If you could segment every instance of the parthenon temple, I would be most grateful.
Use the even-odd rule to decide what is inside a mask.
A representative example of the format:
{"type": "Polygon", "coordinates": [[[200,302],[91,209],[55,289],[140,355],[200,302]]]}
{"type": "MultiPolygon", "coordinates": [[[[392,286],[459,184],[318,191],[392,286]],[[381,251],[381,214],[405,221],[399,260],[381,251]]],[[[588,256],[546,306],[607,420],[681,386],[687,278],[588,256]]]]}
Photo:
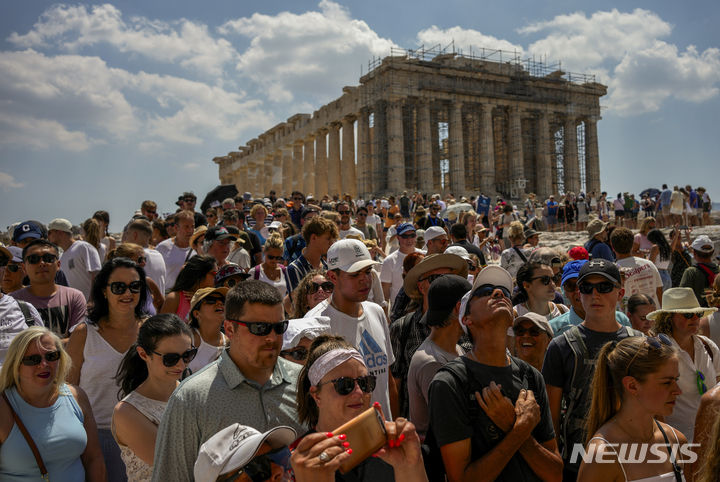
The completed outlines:
{"type": "Polygon", "coordinates": [[[552,65],[496,50],[464,54],[425,49],[391,52],[391,56],[371,61],[358,86],[343,87],[343,95],[311,114],[296,114],[224,156],[214,158],[222,184],[236,184],[238,190],[265,196],[271,189],[282,195],[295,190],[318,197],[343,193],[363,197],[395,194],[405,190],[425,193],[450,192],[456,196],[476,194],[500,194],[517,199],[532,191],[542,198],[554,193],[588,191],[600,192],[600,180],[597,123],[600,118],[600,99],[608,89],[595,81],[594,76],[563,72],[558,64],[552,65]]]}

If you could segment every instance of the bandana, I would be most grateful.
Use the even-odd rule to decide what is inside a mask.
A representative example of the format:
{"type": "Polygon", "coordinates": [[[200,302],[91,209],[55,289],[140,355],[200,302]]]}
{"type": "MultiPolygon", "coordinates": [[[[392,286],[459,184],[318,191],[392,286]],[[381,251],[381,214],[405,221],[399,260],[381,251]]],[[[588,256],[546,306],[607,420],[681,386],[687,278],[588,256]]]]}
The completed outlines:
{"type": "Polygon", "coordinates": [[[350,359],[354,359],[360,362],[365,366],[365,361],[356,349],[334,349],[322,355],[313,363],[308,372],[308,377],[312,386],[316,386],[325,375],[338,366],[350,359]]]}

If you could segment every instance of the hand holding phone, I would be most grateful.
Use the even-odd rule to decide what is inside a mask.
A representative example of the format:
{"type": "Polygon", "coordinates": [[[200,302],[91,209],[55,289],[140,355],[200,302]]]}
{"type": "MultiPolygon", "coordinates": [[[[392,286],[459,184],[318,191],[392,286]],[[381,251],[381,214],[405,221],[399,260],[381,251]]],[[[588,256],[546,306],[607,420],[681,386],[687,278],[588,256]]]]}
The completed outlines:
{"type": "Polygon", "coordinates": [[[332,435],[338,435],[345,434],[352,450],[352,454],[341,463],[339,471],[344,474],[353,468],[380,449],[386,444],[388,441],[383,413],[378,403],[353,419],[334,430],[332,435]]]}

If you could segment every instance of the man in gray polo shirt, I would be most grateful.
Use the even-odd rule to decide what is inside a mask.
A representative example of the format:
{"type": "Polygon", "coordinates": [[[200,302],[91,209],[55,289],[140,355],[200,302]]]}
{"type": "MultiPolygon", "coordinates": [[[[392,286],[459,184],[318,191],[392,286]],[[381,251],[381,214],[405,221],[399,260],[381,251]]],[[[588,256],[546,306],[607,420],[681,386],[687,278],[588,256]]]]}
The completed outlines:
{"type": "Polygon", "coordinates": [[[193,466],[201,445],[215,433],[236,422],[252,427],[262,432],[281,425],[291,426],[300,434],[306,429],[299,424],[296,408],[296,382],[301,366],[278,357],[282,344],[282,335],[287,328],[287,321],[283,321],[282,299],[275,288],[261,281],[250,280],[234,286],[226,295],[224,329],[230,340],[229,348],[222,353],[220,358],[183,382],[171,396],[158,431],[152,481],[193,481],[193,466]]]}

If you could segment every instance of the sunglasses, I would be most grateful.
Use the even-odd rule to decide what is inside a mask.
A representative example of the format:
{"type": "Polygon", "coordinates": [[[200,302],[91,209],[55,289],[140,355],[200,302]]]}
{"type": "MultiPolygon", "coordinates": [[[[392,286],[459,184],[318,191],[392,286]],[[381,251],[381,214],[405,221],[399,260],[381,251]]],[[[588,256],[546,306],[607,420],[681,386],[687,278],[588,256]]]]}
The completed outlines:
{"type": "Polygon", "coordinates": [[[602,294],[606,294],[611,292],[618,287],[617,285],[609,281],[604,281],[599,283],[593,283],[583,282],[578,284],[578,288],[581,294],[588,295],[592,294],[593,289],[597,290],[598,293],[602,294]]]}
{"type": "Polygon", "coordinates": [[[216,216],[216,214],[211,212],[207,212],[209,213],[206,213],[206,217],[215,218],[216,216]]]}
{"type": "Polygon", "coordinates": [[[354,391],[356,383],[364,393],[372,393],[376,386],[376,377],[373,375],[367,375],[365,376],[356,378],[346,377],[342,377],[322,383],[317,384],[318,387],[330,383],[332,383],[335,390],[340,396],[346,396],[354,391]]]}
{"type": "Polygon", "coordinates": [[[474,263],[470,261],[467,262],[469,271],[473,271],[477,269],[477,265],[474,263]]]}
{"type": "Polygon", "coordinates": [[[533,337],[537,337],[545,331],[535,326],[528,328],[518,327],[517,327],[513,327],[513,331],[516,337],[520,337],[528,334],[533,337]]]}
{"type": "Polygon", "coordinates": [[[37,354],[23,357],[21,361],[23,365],[28,366],[36,366],[41,364],[43,357],[48,363],[58,361],[61,355],[60,350],[55,350],[57,351],[47,352],[43,355],[37,354]]]}
{"type": "Polygon", "coordinates": [[[506,288],[502,286],[498,286],[489,284],[480,286],[473,294],[473,297],[482,297],[491,296],[496,290],[500,290],[504,297],[508,298],[512,297],[510,291],[506,288]]]}
{"type": "Polygon", "coordinates": [[[306,359],[308,355],[308,349],[305,347],[298,347],[291,350],[281,350],[280,355],[284,357],[289,357],[296,361],[301,361],[306,359]]]}
{"type": "Polygon", "coordinates": [[[412,232],[414,233],[411,233],[399,235],[400,238],[405,239],[409,239],[416,238],[416,233],[412,232]]]}
{"type": "Polygon", "coordinates": [[[236,471],[217,478],[218,482],[229,482],[238,480],[241,474],[245,473],[252,482],[264,482],[271,479],[272,475],[272,463],[281,466],[285,472],[290,469],[290,461],[291,453],[287,445],[278,449],[255,457],[247,464],[236,471]]]}
{"type": "Polygon", "coordinates": [[[205,304],[209,304],[213,305],[217,303],[218,302],[224,303],[225,299],[223,296],[216,295],[214,296],[208,296],[201,301],[205,304]]]}
{"type": "Polygon", "coordinates": [[[699,394],[702,395],[708,391],[707,385],[705,383],[705,377],[704,375],[700,370],[696,371],[696,382],[699,394]]]}
{"type": "Polygon", "coordinates": [[[336,211],[341,215],[349,215],[350,213],[350,211],[349,210],[345,211],[346,210],[342,211],[336,211]]]}
{"type": "Polygon", "coordinates": [[[131,293],[136,294],[141,292],[143,285],[142,281],[134,281],[129,284],[122,282],[113,282],[109,284],[110,290],[112,294],[117,295],[121,295],[125,293],[129,289],[131,293]]]}
{"type": "Polygon", "coordinates": [[[16,273],[19,271],[20,267],[19,265],[15,264],[8,264],[6,267],[8,271],[12,273],[16,273]]]}
{"type": "Polygon", "coordinates": [[[367,213],[362,212],[357,214],[357,217],[367,217],[367,213]]]}
{"type": "Polygon", "coordinates": [[[58,258],[56,254],[46,253],[41,255],[37,254],[32,254],[28,255],[25,259],[27,263],[33,264],[37,264],[41,261],[48,263],[54,263],[58,258]]]}
{"type": "Polygon", "coordinates": [[[195,357],[199,348],[193,347],[181,354],[175,353],[171,353],[163,354],[150,350],[150,352],[154,354],[162,357],[162,362],[165,367],[173,367],[182,359],[185,364],[189,364],[195,357]]]}
{"type": "Polygon", "coordinates": [[[269,260],[278,260],[278,261],[283,259],[283,257],[281,256],[275,256],[267,254],[264,256],[269,260]]]}
{"type": "Polygon", "coordinates": [[[262,322],[253,322],[230,319],[227,320],[247,327],[250,333],[256,336],[267,336],[273,331],[278,335],[282,335],[287,329],[289,324],[289,320],[285,320],[276,323],[262,322]]]}
{"type": "Polygon", "coordinates": [[[445,275],[443,274],[439,274],[435,273],[437,274],[432,274],[418,280],[419,281],[428,281],[429,284],[431,284],[437,279],[445,275]]]}
{"type": "Polygon", "coordinates": [[[327,281],[320,283],[312,282],[311,288],[310,290],[310,294],[313,294],[320,290],[322,290],[327,293],[332,293],[334,289],[334,284],[331,282],[327,281]]]}
{"type": "Polygon", "coordinates": [[[544,275],[542,276],[534,277],[530,278],[531,282],[535,280],[540,280],[541,284],[547,286],[553,281],[553,276],[544,275]]]}

